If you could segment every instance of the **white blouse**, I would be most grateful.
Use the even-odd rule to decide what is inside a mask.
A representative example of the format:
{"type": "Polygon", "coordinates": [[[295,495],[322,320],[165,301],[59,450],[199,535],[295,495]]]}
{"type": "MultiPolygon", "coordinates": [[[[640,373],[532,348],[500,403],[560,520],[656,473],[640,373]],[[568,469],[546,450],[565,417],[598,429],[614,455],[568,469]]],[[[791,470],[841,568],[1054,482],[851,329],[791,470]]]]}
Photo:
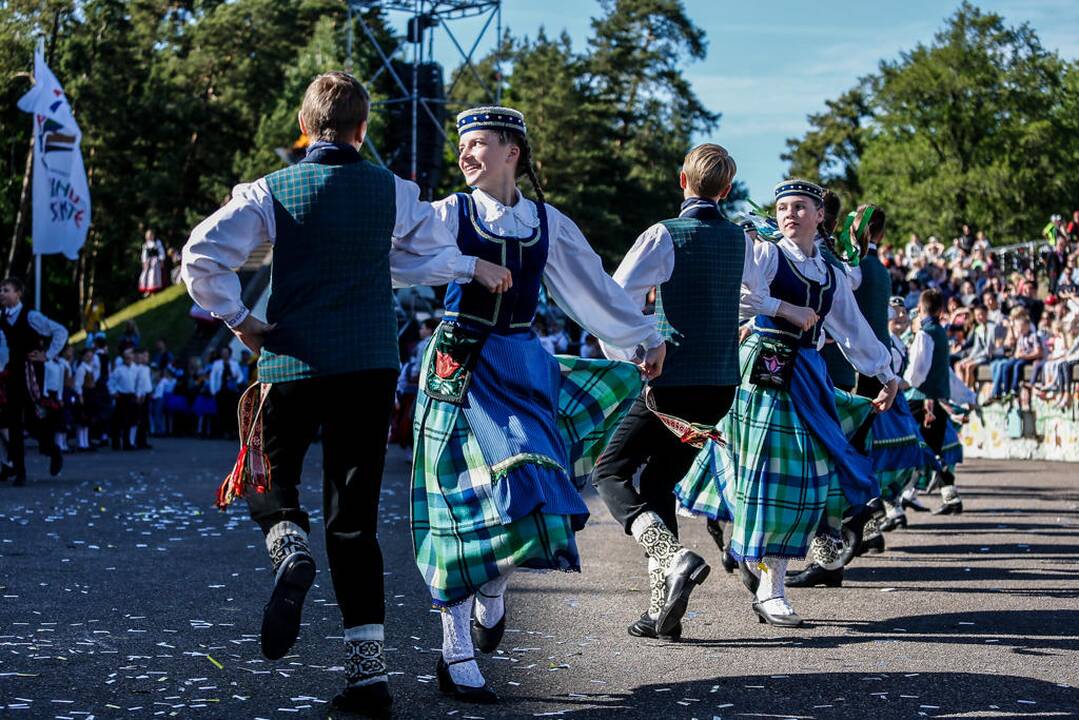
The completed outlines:
{"type": "MultiPolygon", "coordinates": [[[[619,348],[616,359],[633,360],[638,346],[652,348],[662,344],[663,340],[655,329],[655,317],[643,315],[622,288],[604,271],[601,260],[573,221],[549,204],[545,204],[549,237],[548,259],[544,274],[544,282],[550,296],[571,319],[612,348],[619,348]]],[[[511,206],[504,205],[484,191],[477,189],[470,194],[476,204],[478,217],[484,226],[494,234],[516,238],[530,236],[540,222],[535,203],[517,191],[517,202],[511,206]]],[[[452,195],[432,203],[435,212],[453,236],[457,235],[459,224],[458,196],[452,195]]]]}
{"type": "MultiPolygon", "coordinates": [[[[891,367],[891,352],[877,338],[858,308],[847,274],[841,271],[835,271],[836,285],[830,310],[824,319],[823,326],[828,337],[834,339],[844,356],[861,374],[875,377],[884,384],[896,377],[891,367]]],[[[755,244],[753,270],[743,275],[743,299],[740,311],[744,319],[758,314],[764,297],[770,296],[770,285],[777,272],[780,252],[784,253],[800,273],[811,280],[822,283],[827,280],[827,264],[815,248],[812,256],[806,256],[794,242],[785,237],[776,243],[762,241],[755,244]]],[[[818,343],[818,350],[823,346],[825,338],[823,333],[818,343]]],[[[771,317],[776,312],[765,312],[771,317]]]]}

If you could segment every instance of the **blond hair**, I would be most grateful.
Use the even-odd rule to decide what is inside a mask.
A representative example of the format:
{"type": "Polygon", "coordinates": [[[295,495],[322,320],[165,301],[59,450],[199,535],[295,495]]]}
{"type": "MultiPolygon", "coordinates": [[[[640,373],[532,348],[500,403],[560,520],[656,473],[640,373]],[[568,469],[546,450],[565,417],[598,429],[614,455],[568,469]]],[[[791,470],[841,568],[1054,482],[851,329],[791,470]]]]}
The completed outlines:
{"type": "Polygon", "coordinates": [[[317,76],[306,89],[303,99],[300,114],[307,134],[312,141],[321,140],[336,142],[351,140],[351,135],[368,117],[370,103],[368,93],[353,76],[345,72],[335,71],[317,76]]]}
{"type": "Polygon", "coordinates": [[[725,148],[715,144],[705,143],[695,147],[685,157],[682,170],[686,176],[687,188],[696,195],[709,198],[718,197],[730,186],[737,171],[736,163],[725,148]]]}

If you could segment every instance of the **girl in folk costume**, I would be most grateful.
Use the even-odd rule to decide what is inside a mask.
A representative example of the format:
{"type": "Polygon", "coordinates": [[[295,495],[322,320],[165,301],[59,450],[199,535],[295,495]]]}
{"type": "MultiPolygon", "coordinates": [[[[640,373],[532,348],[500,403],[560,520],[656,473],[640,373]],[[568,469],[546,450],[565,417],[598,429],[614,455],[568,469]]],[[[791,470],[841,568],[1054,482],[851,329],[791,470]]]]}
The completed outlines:
{"type": "Polygon", "coordinates": [[[890,355],[859,312],[846,275],[823,261],[814,241],[823,216],[821,187],[805,181],[789,180],[775,186],[777,218],[783,237],[776,243],[758,243],[754,249],[754,268],[743,279],[743,295],[757,299],[751,333],[740,347],[741,383],[731,410],[718,426],[728,440],[726,447],[708,442],[676,491],[682,504],[692,511],[733,520],[729,551],[742,563],[743,578],[757,597],[752,607],[762,622],[791,627],[803,624],[785,597],[785,569],[790,558],[802,558],[823,528],[837,556],[840,532],[837,522],[845,506],[866,504],[878,492],[870,460],[852,447],[848,439],[874,409],[884,411],[890,407],[897,391],[896,377],[890,366],[890,355]],[[871,402],[834,389],[820,354],[825,330],[857,370],[880,379],[883,388],[871,402]]]}
{"type": "Polygon", "coordinates": [[[498,646],[506,623],[503,595],[515,568],[573,571],[581,569],[573,533],[582,528],[589,512],[578,493],[594,459],[641,387],[640,376],[657,377],[666,351],[652,319],[642,315],[619,286],[604,273],[600,260],[573,221],[545,202],[533,168],[523,114],[508,108],[481,106],[458,115],[460,167],[473,193],[457,193],[433,205],[463,251],[511,269],[512,279],[501,296],[493,296],[474,284],[450,286],[446,296],[446,314],[426,348],[417,397],[412,503],[412,526],[417,562],[441,615],[444,637],[437,673],[441,691],[468,702],[496,702],[474,659],[474,648],[490,653],[498,646]],[[542,284],[567,315],[612,347],[644,349],[642,364],[550,356],[531,329],[542,284]],[[526,173],[537,195],[536,203],[522,196],[515,181],[526,173]]]}
{"type": "Polygon", "coordinates": [[[139,292],[145,295],[149,295],[159,291],[164,287],[164,276],[165,250],[162,242],[155,237],[154,231],[151,229],[146,231],[144,243],[141,250],[141,270],[139,280],[139,292]]]}
{"type": "MultiPolygon", "coordinates": [[[[892,341],[889,329],[889,308],[891,282],[887,270],[877,257],[877,249],[885,235],[886,216],[884,210],[872,205],[863,205],[846,216],[836,247],[851,260],[857,273],[857,286],[853,291],[859,310],[878,340],[891,352],[892,341]]],[[[874,475],[889,497],[894,499],[916,470],[932,460],[904,398],[900,395],[888,411],[880,414],[873,420],[868,440],[874,475]]],[[[827,569],[815,558],[805,569],[787,578],[787,587],[841,586],[843,577],[843,566],[827,569]]],[[[842,556],[845,563],[866,551],[883,552],[885,543],[876,517],[867,520],[859,541],[855,536],[853,545],[842,556]]],[[[881,390],[881,382],[875,377],[859,373],[855,379],[857,395],[870,399],[875,398],[881,390]]],[[[901,373],[894,361],[890,367],[897,376],[901,373]]],[[[827,548],[823,539],[814,547],[827,548]]]]}

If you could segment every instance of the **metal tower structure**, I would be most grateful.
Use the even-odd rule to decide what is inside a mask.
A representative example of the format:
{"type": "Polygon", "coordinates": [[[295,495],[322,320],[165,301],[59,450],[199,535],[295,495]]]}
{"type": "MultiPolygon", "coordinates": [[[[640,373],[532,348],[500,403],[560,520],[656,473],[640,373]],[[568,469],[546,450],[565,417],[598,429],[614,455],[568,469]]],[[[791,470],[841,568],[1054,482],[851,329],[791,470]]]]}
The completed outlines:
{"type": "MultiPolygon", "coordinates": [[[[357,25],[381,62],[377,71],[364,81],[370,85],[385,73],[389,75],[396,94],[385,100],[374,102],[373,106],[385,111],[396,105],[406,104],[410,115],[411,138],[408,143],[408,163],[412,180],[418,180],[418,149],[423,142],[437,141],[439,149],[447,139],[441,118],[456,104],[453,93],[460,76],[469,73],[485,91],[491,104],[499,104],[501,97],[501,78],[492,88],[475,69],[473,55],[493,25],[497,42],[502,36],[501,0],[346,0],[349,20],[346,53],[346,68],[352,70],[353,28],[357,25]],[[456,50],[463,67],[449,87],[437,96],[423,94],[422,69],[436,68],[436,77],[441,78],[441,69],[433,60],[436,34],[445,36],[456,50]],[[363,11],[376,8],[387,11],[391,17],[404,15],[407,31],[401,42],[394,48],[386,49],[364,19],[363,11]],[[482,26],[471,40],[468,50],[450,26],[455,21],[475,17],[483,18],[482,26]],[[432,128],[438,137],[426,138],[420,135],[432,128]]],[[[376,147],[366,143],[379,164],[388,165],[376,147]]]]}

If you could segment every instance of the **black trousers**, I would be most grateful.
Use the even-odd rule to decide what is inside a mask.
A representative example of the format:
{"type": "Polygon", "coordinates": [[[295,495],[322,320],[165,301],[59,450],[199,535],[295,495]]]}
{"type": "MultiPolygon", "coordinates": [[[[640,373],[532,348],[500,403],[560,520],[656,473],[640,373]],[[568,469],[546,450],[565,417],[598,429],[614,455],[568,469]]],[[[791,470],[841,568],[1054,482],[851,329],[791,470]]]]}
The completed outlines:
{"type": "Polygon", "coordinates": [[[273,384],[263,409],[264,441],[271,468],[271,488],[265,493],[248,496],[250,514],[266,534],[277,522],[290,521],[310,532],[309,516],[299,505],[299,487],[305,455],[321,428],[323,453],[323,504],[326,546],[331,577],[345,628],[385,622],[383,560],[377,536],[379,502],[388,431],[393,405],[397,371],[388,369],[366,371],[273,384]]]}
{"type": "Polygon", "coordinates": [[[854,393],[860,396],[874,400],[883,388],[883,384],[874,377],[858,374],[854,393]]]}
{"type": "MultiPolygon", "coordinates": [[[[927,428],[925,425],[926,409],[924,400],[911,400],[909,404],[912,414],[917,421],[924,441],[935,454],[939,456],[943,447],[948,420],[947,414],[939,401],[934,402],[934,420],[927,428]]],[[[941,475],[941,481],[943,485],[954,485],[954,475],[947,470],[942,470],[941,475]]]]}
{"type": "Polygon", "coordinates": [[[111,442],[113,450],[132,448],[130,429],[138,423],[138,407],[136,397],[133,393],[118,393],[115,397],[115,404],[112,419],[111,442]]]}
{"type": "MultiPolygon", "coordinates": [[[[646,510],[656,512],[671,531],[677,534],[676,502],[672,490],[690,468],[698,450],[680,441],[646,406],[642,395],[634,403],[598,460],[592,478],[593,485],[615,518],[629,535],[633,521],[646,510]],[[645,465],[639,480],[639,490],[634,487],[634,475],[645,465]]],[[[659,410],[694,423],[716,424],[731,408],[737,386],[692,386],[672,387],[660,386],[652,389],[659,410]]]]}
{"type": "Polygon", "coordinates": [[[7,404],[4,410],[5,422],[9,432],[8,447],[8,459],[13,468],[12,472],[15,477],[25,479],[26,475],[25,460],[25,443],[24,434],[28,431],[37,439],[42,453],[51,457],[60,452],[55,443],[54,434],[42,419],[38,417],[36,404],[31,400],[25,382],[13,381],[13,375],[8,375],[7,404]]]}

